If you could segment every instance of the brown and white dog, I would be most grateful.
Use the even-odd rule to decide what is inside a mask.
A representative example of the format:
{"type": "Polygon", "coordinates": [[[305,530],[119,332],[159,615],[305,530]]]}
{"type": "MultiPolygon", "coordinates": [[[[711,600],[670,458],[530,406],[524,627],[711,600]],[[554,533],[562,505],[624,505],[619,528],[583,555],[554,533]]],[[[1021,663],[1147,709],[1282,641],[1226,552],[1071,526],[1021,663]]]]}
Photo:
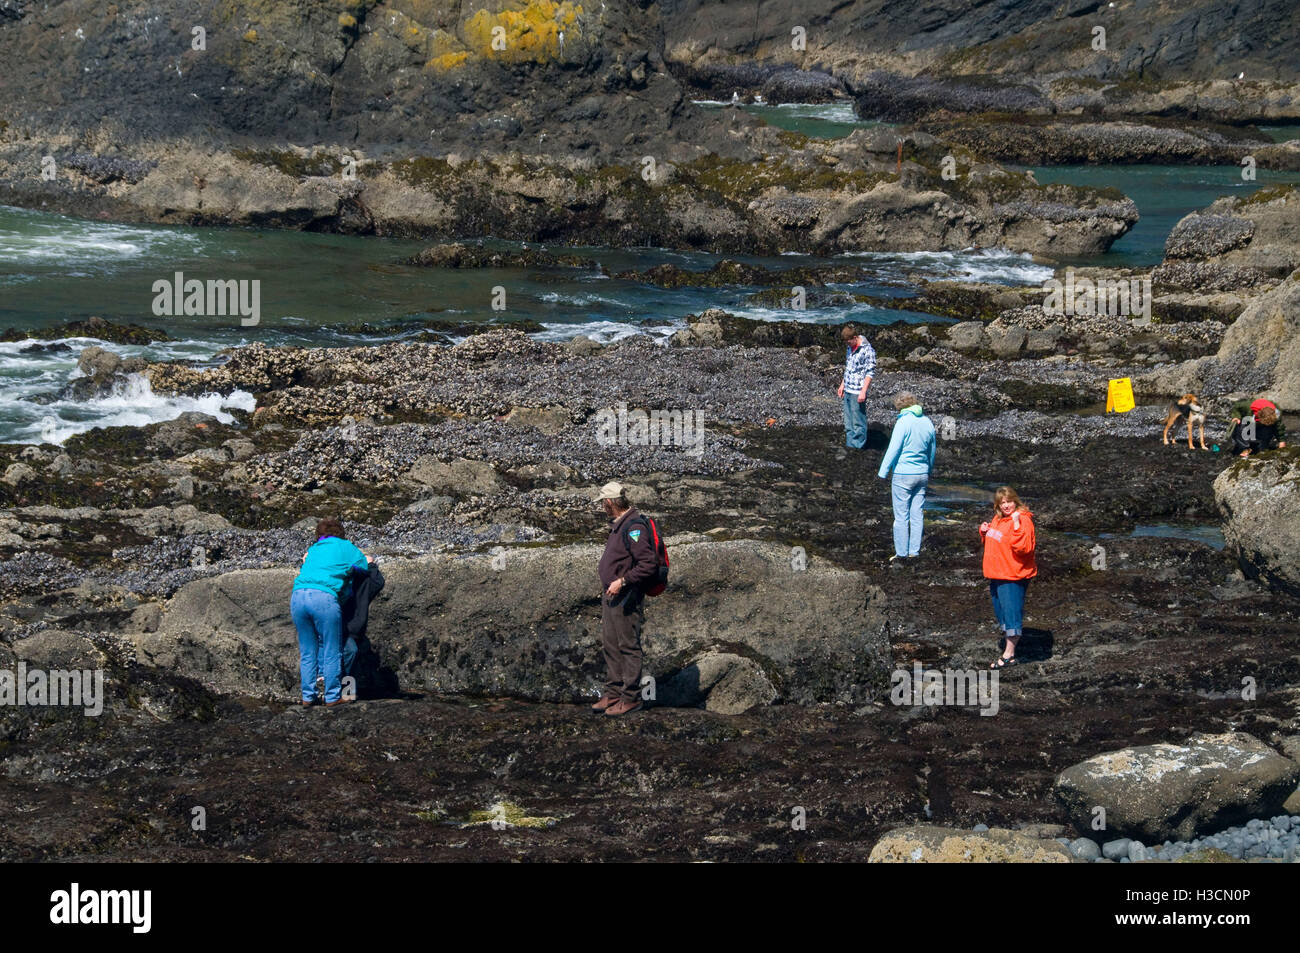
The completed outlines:
{"type": "Polygon", "coordinates": [[[1197,395],[1188,392],[1168,407],[1162,442],[1167,445],[1171,443],[1169,436],[1170,431],[1182,416],[1187,416],[1187,436],[1189,449],[1194,449],[1192,436],[1193,424],[1200,424],[1200,449],[1208,451],[1205,441],[1205,429],[1206,413],[1197,395]]]}

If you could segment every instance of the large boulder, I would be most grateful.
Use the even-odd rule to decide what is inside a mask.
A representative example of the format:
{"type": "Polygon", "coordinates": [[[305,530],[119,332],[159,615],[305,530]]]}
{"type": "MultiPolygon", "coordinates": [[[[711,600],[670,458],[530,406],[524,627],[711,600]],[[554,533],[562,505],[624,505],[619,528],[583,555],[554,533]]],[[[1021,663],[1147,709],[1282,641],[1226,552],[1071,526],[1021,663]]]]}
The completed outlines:
{"type": "Polygon", "coordinates": [[[1154,370],[1135,379],[1135,385],[1145,392],[1172,396],[1191,391],[1202,395],[1241,392],[1266,395],[1285,411],[1300,408],[1300,269],[1278,285],[1251,300],[1239,316],[1228,328],[1216,354],[1154,370]]]}
{"type": "Polygon", "coordinates": [[[1263,188],[1245,197],[1227,197],[1217,200],[1205,210],[1191,213],[1176,224],[1166,242],[1166,260],[1189,260],[1251,266],[1282,277],[1300,267],[1300,190],[1291,185],[1263,188]]]}
{"type": "MultiPolygon", "coordinates": [[[[794,571],[787,548],[751,540],[673,544],[669,592],[648,602],[643,639],[647,671],[676,701],[735,712],[764,701],[862,703],[885,692],[891,663],[882,592],[859,573],[843,570],[821,559],[809,558],[806,570],[794,571]],[[698,673],[695,694],[685,692],[693,666],[698,673]]],[[[403,690],[504,695],[554,702],[572,702],[595,694],[602,680],[597,546],[574,545],[557,547],[520,547],[477,556],[440,555],[383,562],[387,585],[372,607],[369,636],[403,690]]],[[[235,694],[289,694],[297,684],[297,639],[287,610],[294,568],[238,571],[190,582],[171,598],[157,631],[133,633],[141,661],[187,675],[218,691],[235,694]]]]}
{"type": "Polygon", "coordinates": [[[1069,850],[1056,840],[1045,840],[1019,832],[997,828],[980,832],[929,825],[920,825],[894,830],[887,834],[876,844],[868,858],[868,863],[1071,863],[1073,858],[1069,850]]]}
{"type": "Polygon", "coordinates": [[[1016,357],[1025,346],[1027,339],[1027,333],[1024,328],[1013,326],[1003,326],[996,322],[987,329],[987,333],[991,348],[999,358],[1007,359],[1016,357]]]}
{"type": "Polygon", "coordinates": [[[977,321],[966,321],[953,325],[947,329],[946,333],[948,342],[951,347],[959,351],[976,350],[986,345],[988,341],[984,323],[977,321]]]}
{"type": "Polygon", "coordinates": [[[61,630],[47,629],[15,642],[12,646],[13,653],[17,658],[27,662],[29,666],[49,670],[92,670],[102,668],[106,660],[102,651],[83,635],[61,630]]]}
{"type": "Polygon", "coordinates": [[[1276,588],[1300,593],[1300,492],[1300,447],[1287,448],[1237,460],[1217,477],[1214,483],[1215,496],[1222,515],[1225,542],[1247,573],[1276,588]]]}
{"type": "Polygon", "coordinates": [[[202,512],[191,504],[184,504],[173,507],[159,506],[142,509],[126,509],[109,511],[124,524],[147,536],[158,536],[166,534],[189,534],[224,531],[231,528],[230,522],[219,514],[202,512]]]}
{"type": "Polygon", "coordinates": [[[1198,835],[1212,833],[1256,817],[1275,816],[1300,780],[1300,766],[1247,733],[1227,733],[1219,735],[1195,735],[1182,745],[1160,744],[1127,748],[1102,754],[1064,770],[1056,781],[1055,792],[1077,828],[1087,830],[1096,815],[1095,808],[1104,808],[1107,834],[1132,837],[1148,843],[1170,840],[1189,840],[1198,835]]]}
{"type": "MultiPolygon", "coordinates": [[[[1254,369],[1267,374],[1269,395],[1284,409],[1300,409],[1300,269],[1278,286],[1254,300],[1227,330],[1215,360],[1218,365],[1245,370],[1254,369]]],[[[1300,217],[1300,207],[1295,212],[1300,217]]]]}
{"type": "Polygon", "coordinates": [[[89,377],[109,377],[116,373],[123,366],[121,357],[98,346],[91,346],[83,349],[78,360],[78,368],[81,373],[89,377]]]}
{"type": "Polygon", "coordinates": [[[738,714],[758,705],[770,704],[779,696],[760,663],[749,658],[731,653],[708,652],[678,672],[664,685],[657,688],[656,701],[675,707],[687,707],[702,704],[707,710],[723,714],[738,714]]]}

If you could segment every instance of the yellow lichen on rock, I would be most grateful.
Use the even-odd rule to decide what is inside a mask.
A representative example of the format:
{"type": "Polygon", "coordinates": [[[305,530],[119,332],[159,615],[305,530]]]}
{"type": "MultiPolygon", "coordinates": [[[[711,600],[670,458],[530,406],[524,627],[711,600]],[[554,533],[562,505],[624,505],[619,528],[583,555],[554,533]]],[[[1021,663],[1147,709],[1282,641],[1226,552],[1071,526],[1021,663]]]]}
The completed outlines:
{"type": "Polygon", "coordinates": [[[448,53],[433,57],[426,65],[427,68],[442,71],[453,69],[464,64],[469,56],[468,52],[456,52],[452,53],[448,53]]]}
{"type": "Polygon", "coordinates": [[[459,41],[452,35],[440,29],[436,29],[431,33],[430,44],[430,58],[426,64],[426,68],[441,71],[453,69],[464,64],[469,57],[469,53],[459,41]]]}
{"type": "Polygon", "coordinates": [[[243,35],[243,39],[247,42],[252,43],[256,43],[258,39],[258,35],[255,29],[250,29],[245,33],[243,35]]]}
{"type": "Polygon", "coordinates": [[[465,51],[465,47],[454,36],[441,29],[434,29],[431,35],[431,55],[440,56],[445,54],[465,51]]]}
{"type": "Polygon", "coordinates": [[[341,13],[338,17],[338,22],[341,27],[347,29],[357,26],[357,19],[348,13],[341,13]]]}
{"type": "Polygon", "coordinates": [[[583,11],[581,6],[566,0],[529,0],[518,10],[507,9],[495,14],[480,9],[464,23],[464,34],[468,45],[478,54],[512,62],[529,61],[541,62],[560,57],[560,34],[562,30],[570,37],[575,37],[580,28],[576,19],[583,11]]]}

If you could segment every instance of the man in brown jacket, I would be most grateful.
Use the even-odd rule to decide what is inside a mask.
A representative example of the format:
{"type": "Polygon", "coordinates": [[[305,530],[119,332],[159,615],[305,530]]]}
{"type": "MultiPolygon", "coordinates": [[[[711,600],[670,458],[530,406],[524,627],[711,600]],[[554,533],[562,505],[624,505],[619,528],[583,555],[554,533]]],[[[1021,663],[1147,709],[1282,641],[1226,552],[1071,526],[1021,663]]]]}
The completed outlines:
{"type": "Polygon", "coordinates": [[[644,620],[644,588],[658,573],[658,557],[648,524],[631,505],[621,484],[614,482],[601,487],[597,496],[611,522],[605,549],[599,563],[599,576],[602,587],[602,644],[607,676],[604,694],[591,710],[611,717],[641,710],[640,686],[642,662],[641,633],[644,620]]]}

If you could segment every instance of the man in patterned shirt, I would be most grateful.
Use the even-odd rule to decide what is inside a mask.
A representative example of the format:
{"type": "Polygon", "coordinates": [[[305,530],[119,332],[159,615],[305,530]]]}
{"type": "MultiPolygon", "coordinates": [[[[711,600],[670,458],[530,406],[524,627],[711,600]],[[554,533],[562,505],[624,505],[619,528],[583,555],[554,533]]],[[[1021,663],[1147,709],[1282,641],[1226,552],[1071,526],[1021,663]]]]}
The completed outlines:
{"type": "Polygon", "coordinates": [[[843,416],[846,434],[846,447],[853,449],[861,449],[866,445],[868,429],[864,402],[874,374],[876,358],[873,348],[852,324],[846,324],[841,331],[841,337],[846,347],[846,366],[842,381],[836,392],[843,402],[843,416]]]}

